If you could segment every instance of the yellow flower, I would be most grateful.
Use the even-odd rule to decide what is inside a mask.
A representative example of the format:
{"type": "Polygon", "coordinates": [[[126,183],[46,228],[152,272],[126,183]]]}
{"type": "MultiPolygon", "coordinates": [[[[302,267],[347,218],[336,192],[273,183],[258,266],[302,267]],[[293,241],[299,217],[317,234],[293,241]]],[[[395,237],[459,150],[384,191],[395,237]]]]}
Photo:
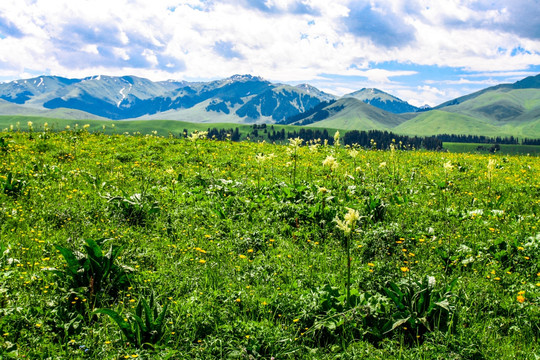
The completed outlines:
{"type": "Polygon", "coordinates": [[[207,260],[201,259],[200,258],[199,263],[203,264],[207,262],[205,261],[207,260]]]}
{"type": "Polygon", "coordinates": [[[376,265],[372,263],[368,263],[367,265],[373,267],[376,265]]]}
{"type": "Polygon", "coordinates": [[[245,255],[241,254],[238,256],[242,259],[245,259],[247,257],[245,255]]]}
{"type": "Polygon", "coordinates": [[[525,297],[522,295],[518,295],[517,298],[517,300],[519,303],[523,303],[525,301],[525,297]]]}
{"type": "Polygon", "coordinates": [[[295,322],[299,322],[300,319],[296,318],[298,319],[294,319],[293,322],[297,323],[295,322]]]}
{"type": "Polygon", "coordinates": [[[410,271],[408,267],[402,267],[400,268],[402,272],[406,272],[410,271]]]}

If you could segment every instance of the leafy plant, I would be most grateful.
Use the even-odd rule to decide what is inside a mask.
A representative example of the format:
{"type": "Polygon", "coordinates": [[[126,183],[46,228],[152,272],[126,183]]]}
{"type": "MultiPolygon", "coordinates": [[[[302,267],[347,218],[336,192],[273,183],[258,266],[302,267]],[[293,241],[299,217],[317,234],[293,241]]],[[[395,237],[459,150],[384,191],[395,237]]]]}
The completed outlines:
{"type": "Polygon", "coordinates": [[[23,191],[26,186],[26,182],[22,180],[14,179],[13,174],[12,172],[8,172],[7,176],[3,183],[0,183],[1,189],[2,187],[2,192],[9,196],[11,196],[15,198],[19,196],[23,191]]]}
{"type": "Polygon", "coordinates": [[[129,224],[143,226],[145,225],[148,218],[160,211],[159,205],[151,195],[138,193],[128,196],[124,192],[123,196],[107,196],[108,202],[112,205],[112,209],[122,216],[129,224]]]}
{"type": "Polygon", "coordinates": [[[144,298],[140,299],[135,310],[135,313],[131,313],[125,316],[111,309],[96,309],[93,314],[102,313],[108,315],[118,326],[128,341],[138,347],[147,347],[154,344],[159,344],[164,338],[166,327],[164,327],[168,304],[162,307],[156,302],[153,293],[148,304],[144,298]]]}
{"type": "Polygon", "coordinates": [[[365,208],[368,218],[374,223],[382,221],[384,219],[386,212],[386,204],[382,200],[382,199],[370,196],[368,200],[366,201],[365,208]]]}
{"type": "Polygon", "coordinates": [[[4,137],[0,137],[0,153],[7,153],[9,150],[9,144],[5,139],[4,137]]]}
{"type": "Polygon", "coordinates": [[[115,260],[123,249],[123,246],[111,245],[107,253],[104,253],[102,246],[107,239],[103,239],[95,240],[87,239],[84,247],[86,254],[55,245],[56,249],[60,252],[66,262],[66,266],[65,270],[51,270],[58,276],[66,281],[68,288],[82,293],[87,296],[91,304],[99,304],[103,295],[116,296],[120,290],[127,288],[130,282],[129,275],[132,269],[119,265],[115,264],[115,260]]]}
{"type": "Polygon", "coordinates": [[[409,340],[416,341],[417,337],[429,332],[436,330],[448,330],[453,323],[453,317],[455,309],[451,302],[454,295],[451,291],[457,281],[457,278],[442,290],[435,290],[436,282],[434,276],[427,276],[421,281],[407,280],[399,285],[393,282],[389,282],[384,290],[387,296],[390,298],[397,309],[391,316],[384,327],[384,334],[389,333],[397,329],[403,329],[409,336],[409,340]]]}

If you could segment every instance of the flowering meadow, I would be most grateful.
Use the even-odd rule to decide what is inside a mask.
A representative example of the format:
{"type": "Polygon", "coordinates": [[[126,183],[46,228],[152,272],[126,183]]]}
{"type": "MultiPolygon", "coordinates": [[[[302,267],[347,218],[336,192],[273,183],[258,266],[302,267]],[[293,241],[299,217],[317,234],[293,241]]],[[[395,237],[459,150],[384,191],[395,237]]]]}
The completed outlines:
{"type": "Polygon", "coordinates": [[[464,154],[402,150],[398,142],[386,151],[340,146],[338,133],[333,145],[291,138],[288,145],[208,140],[204,133],[193,133],[187,138],[91,133],[85,127],[57,132],[31,129],[0,132],[0,358],[7,359],[355,359],[534,359],[540,352],[540,162],[538,157],[464,154]]]}

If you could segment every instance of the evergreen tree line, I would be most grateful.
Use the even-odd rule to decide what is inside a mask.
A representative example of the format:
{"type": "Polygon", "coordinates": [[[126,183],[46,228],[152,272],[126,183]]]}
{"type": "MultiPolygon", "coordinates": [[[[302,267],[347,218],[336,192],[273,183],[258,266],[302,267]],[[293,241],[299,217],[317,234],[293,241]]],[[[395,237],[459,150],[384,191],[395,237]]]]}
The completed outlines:
{"type": "Polygon", "coordinates": [[[540,139],[533,139],[526,138],[522,139],[522,145],[540,145],[540,139]]]}
{"type": "Polygon", "coordinates": [[[512,136],[508,137],[489,137],[481,135],[465,135],[445,134],[441,134],[436,136],[436,137],[444,142],[467,143],[497,144],[519,144],[519,139],[512,136]]]}
{"type": "MultiPolygon", "coordinates": [[[[348,145],[358,145],[364,147],[383,149],[388,149],[392,143],[398,148],[405,149],[418,149],[423,148],[429,150],[441,150],[444,142],[470,143],[493,144],[520,144],[519,139],[513,136],[507,137],[497,137],[493,138],[484,136],[472,135],[465,135],[445,134],[428,137],[398,135],[388,131],[372,130],[366,131],[352,130],[344,133],[342,137],[343,144],[348,145]]],[[[286,143],[291,138],[300,138],[307,142],[320,139],[321,143],[326,141],[332,146],[334,142],[334,134],[330,134],[327,129],[322,129],[300,128],[299,130],[287,131],[284,128],[276,130],[273,125],[267,126],[267,124],[255,124],[251,126],[251,131],[246,137],[252,140],[261,140],[266,139],[271,142],[282,143],[286,143]]],[[[239,141],[242,139],[242,134],[238,127],[226,129],[219,129],[215,128],[207,128],[209,139],[239,141]]],[[[525,138],[521,140],[521,144],[526,145],[540,145],[540,139],[533,139],[525,138]]],[[[190,134],[186,128],[181,136],[186,137],[190,134]]]]}

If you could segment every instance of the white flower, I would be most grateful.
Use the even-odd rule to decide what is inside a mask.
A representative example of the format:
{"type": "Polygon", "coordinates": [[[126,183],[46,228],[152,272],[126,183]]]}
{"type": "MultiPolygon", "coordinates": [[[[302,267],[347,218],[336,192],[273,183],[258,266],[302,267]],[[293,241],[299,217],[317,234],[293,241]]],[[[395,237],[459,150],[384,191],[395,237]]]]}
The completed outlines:
{"type": "Polygon", "coordinates": [[[334,135],[334,146],[339,146],[340,144],[340,136],[339,131],[335,131],[337,132],[334,135]]]}
{"type": "Polygon", "coordinates": [[[346,208],[348,209],[348,213],[344,216],[345,222],[346,220],[348,224],[352,226],[360,219],[360,215],[358,211],[354,209],[350,208],[346,208]]]}
{"type": "Polygon", "coordinates": [[[453,169],[453,165],[452,165],[451,161],[447,161],[449,162],[444,163],[443,168],[444,166],[445,171],[451,171],[453,169]]]}
{"type": "Polygon", "coordinates": [[[324,161],[323,159],[322,165],[326,167],[329,167],[332,171],[337,169],[339,166],[339,164],[333,156],[329,155],[329,157],[328,155],[324,161]]]}
{"type": "Polygon", "coordinates": [[[337,228],[341,229],[346,235],[350,234],[350,233],[352,229],[351,229],[346,221],[338,220],[340,219],[336,219],[334,220],[337,224],[337,228]]]}
{"type": "Polygon", "coordinates": [[[491,173],[495,167],[496,164],[496,160],[494,159],[489,159],[487,167],[489,173],[491,173]]]}
{"type": "Polygon", "coordinates": [[[199,139],[206,139],[207,135],[208,135],[208,131],[198,131],[196,130],[190,135],[189,140],[194,142],[199,139]]]}
{"type": "Polygon", "coordinates": [[[297,148],[302,145],[303,141],[304,140],[298,137],[296,138],[289,138],[289,146],[296,148],[297,148]]]}
{"type": "Polygon", "coordinates": [[[386,162],[382,162],[379,164],[379,168],[383,168],[386,167],[387,163],[386,162]]]}
{"type": "Polygon", "coordinates": [[[267,161],[267,157],[264,155],[260,153],[255,156],[255,159],[257,163],[261,163],[265,161],[266,159],[267,161]]]}
{"type": "Polygon", "coordinates": [[[355,149],[350,149],[352,150],[348,150],[350,151],[348,152],[350,156],[354,159],[355,158],[359,155],[359,151],[358,151],[355,149]]]}
{"type": "Polygon", "coordinates": [[[318,193],[329,193],[330,191],[330,190],[324,187],[321,187],[317,186],[318,190],[318,193]]]}

